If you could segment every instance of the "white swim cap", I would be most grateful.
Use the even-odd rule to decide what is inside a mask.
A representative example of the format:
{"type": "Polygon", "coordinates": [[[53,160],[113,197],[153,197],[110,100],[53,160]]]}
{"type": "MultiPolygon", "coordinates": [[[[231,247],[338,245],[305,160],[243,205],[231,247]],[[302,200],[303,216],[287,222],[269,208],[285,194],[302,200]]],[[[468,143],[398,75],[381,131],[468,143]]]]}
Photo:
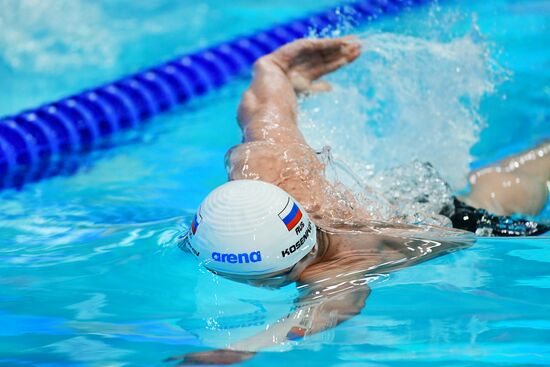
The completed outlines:
{"type": "Polygon", "coordinates": [[[184,243],[191,253],[200,260],[207,269],[222,275],[247,276],[251,277],[279,272],[292,267],[308,254],[316,243],[316,227],[307,214],[291,196],[276,186],[262,181],[246,180],[236,180],[224,184],[212,191],[203,201],[198,209],[184,243]]]}

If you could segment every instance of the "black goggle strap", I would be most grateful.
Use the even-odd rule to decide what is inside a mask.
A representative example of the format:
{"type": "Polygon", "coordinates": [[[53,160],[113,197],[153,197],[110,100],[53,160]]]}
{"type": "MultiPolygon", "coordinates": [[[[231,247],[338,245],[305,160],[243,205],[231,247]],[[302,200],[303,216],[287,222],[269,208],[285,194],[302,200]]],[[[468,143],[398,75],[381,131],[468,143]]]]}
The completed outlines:
{"type": "Polygon", "coordinates": [[[180,233],[176,238],[176,243],[178,247],[179,248],[183,251],[185,252],[189,252],[191,251],[187,248],[187,244],[190,239],[191,235],[192,237],[191,228],[183,233],[180,233]]]}

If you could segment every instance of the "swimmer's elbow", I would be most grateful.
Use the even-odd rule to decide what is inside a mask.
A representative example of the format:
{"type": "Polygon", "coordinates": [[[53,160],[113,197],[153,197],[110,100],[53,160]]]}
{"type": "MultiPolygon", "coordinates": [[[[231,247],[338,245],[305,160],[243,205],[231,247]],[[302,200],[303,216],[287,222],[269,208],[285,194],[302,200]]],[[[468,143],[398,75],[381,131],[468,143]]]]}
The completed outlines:
{"type": "Polygon", "coordinates": [[[340,311],[339,309],[340,318],[339,323],[347,320],[352,318],[361,313],[364,308],[366,304],[366,300],[370,294],[370,288],[366,287],[363,287],[350,294],[348,294],[345,301],[339,305],[340,311]]]}
{"type": "Polygon", "coordinates": [[[366,305],[366,301],[370,293],[370,289],[366,287],[355,291],[350,294],[346,294],[344,298],[327,302],[324,306],[322,306],[318,315],[314,319],[309,332],[312,334],[334,327],[360,314],[366,305]]]}
{"type": "Polygon", "coordinates": [[[341,322],[345,321],[354,317],[361,313],[364,308],[366,304],[366,297],[368,296],[364,295],[366,296],[362,297],[354,302],[347,305],[347,307],[341,312],[342,318],[341,322]]]}
{"type": "Polygon", "coordinates": [[[335,327],[342,323],[351,319],[360,314],[365,304],[361,305],[348,305],[345,307],[340,306],[332,308],[324,309],[322,316],[317,317],[314,319],[307,332],[309,335],[318,333],[335,327]]]}

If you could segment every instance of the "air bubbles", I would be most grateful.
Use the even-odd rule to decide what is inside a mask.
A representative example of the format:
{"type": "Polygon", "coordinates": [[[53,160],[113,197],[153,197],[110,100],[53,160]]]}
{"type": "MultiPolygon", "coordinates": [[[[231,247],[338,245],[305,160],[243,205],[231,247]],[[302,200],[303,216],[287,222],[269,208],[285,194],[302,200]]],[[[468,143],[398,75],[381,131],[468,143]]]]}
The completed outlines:
{"type": "Polygon", "coordinates": [[[100,6],[89,2],[68,0],[48,1],[24,0],[15,2],[7,0],[0,0],[0,9],[2,9],[2,32],[0,32],[0,45],[5,45],[0,50],[0,55],[12,68],[22,68],[37,71],[44,71],[61,70],[68,67],[78,67],[86,65],[109,67],[113,65],[117,58],[119,48],[117,42],[108,31],[96,25],[104,19],[100,6]]]}
{"type": "MultiPolygon", "coordinates": [[[[388,219],[396,215],[408,221],[425,221],[447,225],[447,221],[438,216],[439,210],[451,204],[452,192],[466,186],[471,158],[469,151],[477,140],[485,122],[479,111],[481,99],[495,91],[495,86],[502,80],[499,68],[489,56],[487,44],[470,32],[462,36],[448,33],[434,37],[433,32],[444,32],[436,26],[427,38],[422,38],[390,33],[367,34],[360,37],[363,52],[361,57],[353,63],[328,77],[333,87],[332,92],[314,95],[302,101],[299,122],[308,143],[315,149],[330,144],[335,162],[342,162],[363,185],[363,190],[352,189],[356,196],[366,195],[365,206],[378,213],[378,219],[388,219]],[[367,192],[366,186],[373,188],[367,192]]],[[[353,179],[351,185],[358,188],[357,180],[353,179]]]]}

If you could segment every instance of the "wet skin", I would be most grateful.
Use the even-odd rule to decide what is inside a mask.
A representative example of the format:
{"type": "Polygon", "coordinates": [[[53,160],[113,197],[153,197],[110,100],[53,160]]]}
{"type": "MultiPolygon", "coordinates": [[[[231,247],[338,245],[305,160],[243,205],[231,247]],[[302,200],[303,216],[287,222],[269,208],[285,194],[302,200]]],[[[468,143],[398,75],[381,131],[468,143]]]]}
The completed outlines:
{"type": "Polygon", "coordinates": [[[467,196],[461,199],[468,204],[475,207],[482,208],[499,215],[509,215],[513,213],[519,213],[531,215],[537,215],[543,208],[548,199],[548,193],[550,185],[550,140],[534,148],[501,161],[491,166],[474,171],[469,176],[471,190],[467,196]]]}
{"type": "MultiPolygon", "coordinates": [[[[243,135],[243,142],[230,150],[225,159],[230,180],[247,179],[259,179],[277,185],[299,201],[318,228],[316,253],[307,259],[305,270],[290,280],[296,281],[301,292],[296,312],[281,319],[265,332],[232,345],[228,349],[191,353],[169,359],[184,365],[203,364],[232,364],[251,358],[256,350],[318,332],[335,326],[362,311],[370,291],[364,276],[383,270],[387,272],[441,255],[472,244],[475,240],[470,234],[458,230],[428,226],[420,227],[397,224],[377,223],[355,201],[349,192],[328,182],[324,176],[324,167],[297,127],[296,115],[299,95],[330,90],[330,86],[318,78],[354,61],[360,54],[360,46],[351,38],[317,40],[297,40],[258,60],[254,67],[254,78],[248,90],[244,93],[238,112],[238,119],[243,135]]],[[[473,172],[476,178],[471,197],[463,198],[470,204],[496,203],[485,199],[497,191],[501,208],[507,207],[506,199],[513,188],[502,184],[503,180],[515,179],[513,175],[526,175],[537,185],[546,185],[550,170],[548,153],[543,160],[520,165],[526,168],[506,173],[513,176],[502,176],[502,172],[473,172]],[[507,194],[499,194],[501,185],[507,194]],[[538,175],[542,169],[547,175],[538,175]]],[[[536,210],[534,206],[516,207],[516,211],[536,210]]]]}

